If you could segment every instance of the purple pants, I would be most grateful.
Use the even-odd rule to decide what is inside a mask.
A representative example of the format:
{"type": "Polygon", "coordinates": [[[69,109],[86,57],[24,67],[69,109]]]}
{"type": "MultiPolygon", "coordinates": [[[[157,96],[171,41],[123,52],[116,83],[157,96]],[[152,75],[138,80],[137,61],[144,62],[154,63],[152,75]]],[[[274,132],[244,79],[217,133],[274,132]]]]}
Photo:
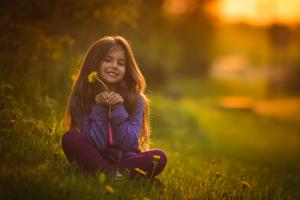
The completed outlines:
{"type": "Polygon", "coordinates": [[[73,129],[65,133],[62,138],[62,144],[63,150],[66,156],[70,162],[75,162],[79,164],[80,168],[86,171],[91,173],[95,173],[99,170],[108,173],[112,173],[117,169],[121,171],[121,172],[128,169],[131,175],[142,174],[140,171],[135,169],[138,168],[147,173],[144,177],[152,178],[158,175],[165,167],[167,162],[167,158],[164,152],[160,150],[156,149],[151,150],[139,153],[135,155],[120,160],[120,162],[116,164],[111,164],[98,152],[96,148],[92,146],[86,138],[77,131],[73,129]],[[155,165],[155,163],[153,158],[154,154],[160,156],[160,158],[155,165]]]}

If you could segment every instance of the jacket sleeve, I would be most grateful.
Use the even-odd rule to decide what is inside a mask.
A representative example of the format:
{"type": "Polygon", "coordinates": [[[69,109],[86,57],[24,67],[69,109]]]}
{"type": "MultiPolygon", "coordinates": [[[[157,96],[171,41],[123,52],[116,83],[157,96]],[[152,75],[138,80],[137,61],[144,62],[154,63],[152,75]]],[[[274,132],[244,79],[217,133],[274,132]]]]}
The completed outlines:
{"type": "Polygon", "coordinates": [[[138,142],[138,138],[139,138],[142,125],[144,106],[144,100],[141,98],[139,98],[135,111],[130,115],[128,113],[125,108],[123,104],[120,105],[115,108],[112,112],[112,124],[114,132],[115,139],[122,151],[127,152],[137,146],[138,142]]]}
{"type": "Polygon", "coordinates": [[[96,148],[101,151],[105,150],[107,146],[107,133],[108,129],[107,125],[108,119],[107,112],[108,112],[106,107],[98,105],[93,105],[90,113],[89,114],[84,116],[83,118],[83,122],[81,131],[96,148]]]}

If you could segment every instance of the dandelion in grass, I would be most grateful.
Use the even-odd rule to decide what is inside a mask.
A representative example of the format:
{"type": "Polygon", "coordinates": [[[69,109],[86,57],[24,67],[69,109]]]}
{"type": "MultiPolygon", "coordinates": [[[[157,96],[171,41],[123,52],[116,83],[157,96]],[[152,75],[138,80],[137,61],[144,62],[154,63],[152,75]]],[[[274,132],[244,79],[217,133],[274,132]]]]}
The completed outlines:
{"type": "Polygon", "coordinates": [[[105,189],[108,193],[114,193],[114,188],[112,186],[108,185],[107,186],[106,184],[105,189]]]}
{"type": "Polygon", "coordinates": [[[104,173],[102,171],[100,174],[99,172],[98,178],[98,182],[101,184],[103,184],[106,178],[104,173]]]}
{"type": "Polygon", "coordinates": [[[171,169],[171,174],[174,174],[172,175],[176,174],[176,171],[174,169],[171,169]]]}
{"type": "Polygon", "coordinates": [[[153,159],[156,160],[160,160],[160,156],[158,155],[153,155],[153,159]]]}
{"type": "Polygon", "coordinates": [[[135,171],[145,176],[147,175],[147,172],[144,171],[139,168],[135,168],[135,171]]]}
{"type": "Polygon", "coordinates": [[[241,181],[240,183],[243,189],[245,189],[250,188],[250,184],[249,183],[245,181],[241,181]]]}

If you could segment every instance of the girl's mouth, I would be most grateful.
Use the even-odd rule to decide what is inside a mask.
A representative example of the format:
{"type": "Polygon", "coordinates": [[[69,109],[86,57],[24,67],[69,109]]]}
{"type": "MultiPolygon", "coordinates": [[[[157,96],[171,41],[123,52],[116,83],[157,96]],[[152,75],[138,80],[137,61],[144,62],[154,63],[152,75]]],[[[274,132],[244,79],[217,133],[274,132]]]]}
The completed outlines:
{"type": "Polygon", "coordinates": [[[112,77],[116,77],[118,74],[117,73],[108,71],[107,73],[106,71],[106,74],[112,77]]]}

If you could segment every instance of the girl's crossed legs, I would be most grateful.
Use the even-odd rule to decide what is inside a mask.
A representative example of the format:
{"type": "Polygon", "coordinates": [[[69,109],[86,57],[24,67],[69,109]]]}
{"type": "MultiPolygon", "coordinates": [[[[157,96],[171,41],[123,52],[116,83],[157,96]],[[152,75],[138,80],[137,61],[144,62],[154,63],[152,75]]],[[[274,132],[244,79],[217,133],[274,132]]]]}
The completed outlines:
{"type": "Polygon", "coordinates": [[[127,169],[133,174],[139,173],[134,169],[138,168],[143,171],[147,173],[148,178],[157,176],[165,167],[167,162],[167,158],[164,152],[160,150],[156,149],[151,150],[139,153],[135,155],[128,158],[122,159],[118,164],[112,165],[108,163],[96,149],[89,143],[87,139],[75,130],[73,129],[65,133],[62,138],[62,146],[65,154],[70,162],[74,161],[78,163],[80,167],[89,172],[94,173],[98,170],[104,171],[106,173],[110,173],[117,169],[123,170],[127,169]],[[160,156],[160,157],[156,165],[153,156],[156,155],[160,156]]]}

